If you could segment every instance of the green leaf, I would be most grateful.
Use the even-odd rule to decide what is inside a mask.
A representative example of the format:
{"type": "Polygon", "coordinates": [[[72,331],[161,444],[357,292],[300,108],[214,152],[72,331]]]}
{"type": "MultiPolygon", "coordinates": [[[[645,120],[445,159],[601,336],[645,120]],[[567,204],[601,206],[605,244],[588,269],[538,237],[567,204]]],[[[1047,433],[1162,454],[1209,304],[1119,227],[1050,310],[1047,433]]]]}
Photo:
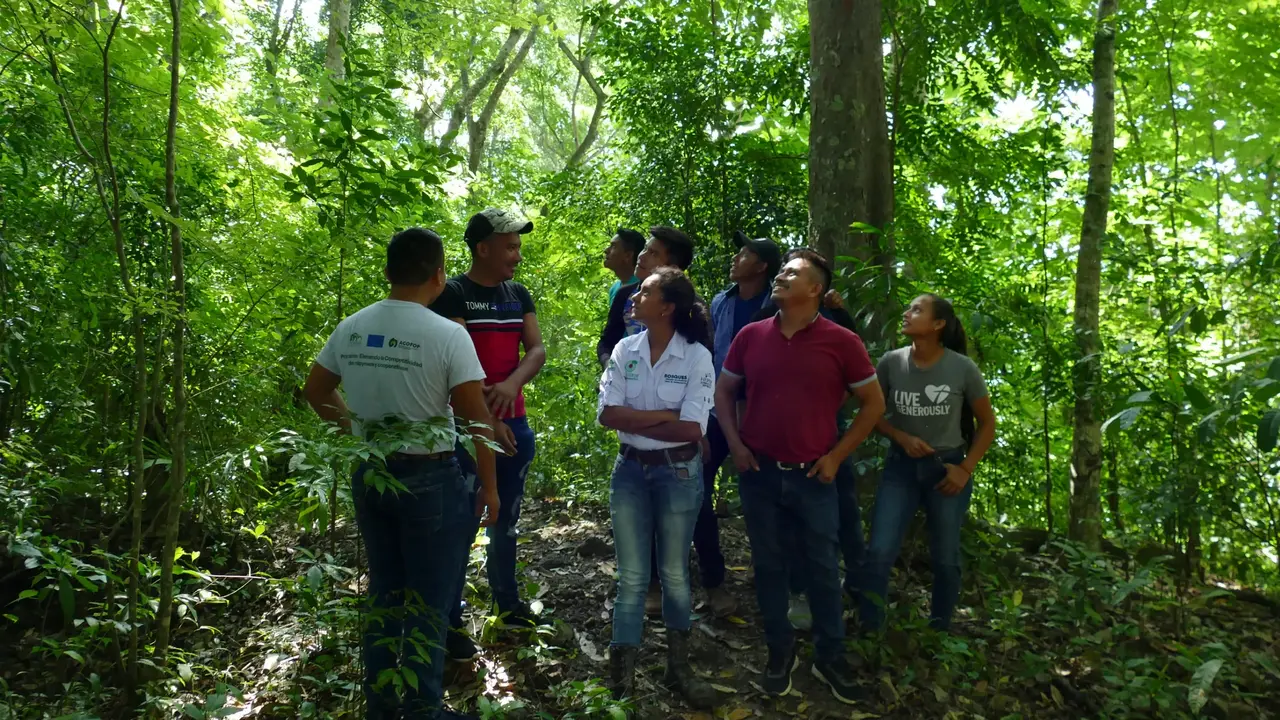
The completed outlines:
{"type": "Polygon", "coordinates": [[[1257,433],[1257,444],[1260,451],[1269,452],[1276,448],[1278,436],[1280,436],[1280,410],[1273,409],[1264,413],[1259,422],[1257,433]]]}
{"type": "Polygon", "coordinates": [[[30,589],[21,592],[16,600],[22,600],[37,597],[39,593],[36,590],[30,589]]]}
{"type": "Polygon", "coordinates": [[[1272,359],[1267,370],[1266,377],[1273,380],[1280,381],[1280,356],[1272,359]]]}
{"type": "Polygon", "coordinates": [[[1208,701],[1208,692],[1223,664],[1223,659],[1216,658],[1207,661],[1200,666],[1195,672],[1190,683],[1188,693],[1188,701],[1193,712],[1198,715],[1208,701]]]}
{"type": "Polygon", "coordinates": [[[318,592],[321,586],[323,575],[319,565],[312,565],[306,574],[306,579],[309,587],[311,588],[312,592],[318,592]]]}
{"type": "Polygon", "coordinates": [[[64,573],[59,576],[59,598],[65,622],[69,624],[74,617],[75,609],[75,593],[69,577],[64,573]]]}
{"type": "Polygon", "coordinates": [[[191,666],[184,663],[177,666],[178,673],[184,684],[190,684],[193,674],[191,666]]]}
{"type": "Polygon", "coordinates": [[[1183,388],[1189,401],[1194,408],[1201,411],[1209,411],[1212,407],[1212,401],[1195,385],[1188,383],[1183,388]]]}
{"type": "Polygon", "coordinates": [[[1123,430],[1127,430],[1133,426],[1141,412],[1141,407],[1130,407],[1123,410],[1110,418],[1102,425],[1101,432],[1106,433],[1109,427],[1114,423],[1119,422],[1119,427],[1123,430]]]}

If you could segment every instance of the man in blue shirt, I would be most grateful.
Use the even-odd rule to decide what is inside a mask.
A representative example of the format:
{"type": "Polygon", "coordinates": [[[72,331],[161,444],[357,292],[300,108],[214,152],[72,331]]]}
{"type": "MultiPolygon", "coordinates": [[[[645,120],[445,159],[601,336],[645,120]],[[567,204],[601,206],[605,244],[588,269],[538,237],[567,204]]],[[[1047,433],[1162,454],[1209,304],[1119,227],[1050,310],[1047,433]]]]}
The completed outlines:
{"type": "MultiPolygon", "coordinates": [[[[711,306],[714,343],[713,363],[717,378],[733,338],[758,314],[769,295],[770,284],[781,268],[781,251],[773,241],[766,239],[750,239],[739,230],[733,237],[739,251],[732,260],[729,277],[734,284],[714,297],[711,306]]],[[[706,433],[709,449],[704,459],[703,478],[704,484],[703,503],[694,532],[694,542],[702,575],[702,584],[714,613],[721,616],[732,614],[736,608],[736,600],[724,589],[725,565],[719,543],[718,526],[713,500],[716,475],[730,452],[713,410],[706,433]]]]}
{"type": "Polygon", "coordinates": [[[624,286],[638,283],[639,279],[635,272],[638,259],[646,244],[644,236],[636,230],[619,227],[615,235],[611,240],[605,252],[604,267],[611,271],[616,277],[608,292],[608,300],[611,307],[620,288],[624,286]]]}

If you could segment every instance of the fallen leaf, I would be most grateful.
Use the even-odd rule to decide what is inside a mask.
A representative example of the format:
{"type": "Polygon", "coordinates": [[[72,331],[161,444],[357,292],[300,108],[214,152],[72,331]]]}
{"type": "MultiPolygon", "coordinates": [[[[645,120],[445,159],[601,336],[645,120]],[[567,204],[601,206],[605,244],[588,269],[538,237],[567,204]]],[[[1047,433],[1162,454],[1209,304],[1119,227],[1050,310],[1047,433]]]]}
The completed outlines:
{"type": "Polygon", "coordinates": [[[743,720],[754,715],[752,711],[743,707],[737,707],[724,716],[726,720],[743,720]]]}
{"type": "Polygon", "coordinates": [[[730,622],[737,625],[744,626],[748,624],[746,620],[736,616],[728,616],[726,619],[730,622]]]}
{"type": "Polygon", "coordinates": [[[718,691],[729,694],[736,694],[738,690],[720,684],[710,683],[709,686],[718,691]]]}

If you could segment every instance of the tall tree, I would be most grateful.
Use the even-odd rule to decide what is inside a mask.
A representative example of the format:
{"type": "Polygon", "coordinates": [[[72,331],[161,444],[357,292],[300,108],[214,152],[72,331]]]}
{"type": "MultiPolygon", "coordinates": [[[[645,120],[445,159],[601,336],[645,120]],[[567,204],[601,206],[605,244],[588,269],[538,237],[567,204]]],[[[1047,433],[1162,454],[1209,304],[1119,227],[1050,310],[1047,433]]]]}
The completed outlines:
{"type": "Polygon", "coordinates": [[[893,176],[886,115],[881,28],[881,0],[809,0],[811,120],[809,143],[809,242],[829,257],[850,256],[890,268],[893,248],[887,229],[893,218],[893,176]],[[866,228],[850,229],[857,222],[885,232],[881,235],[865,232],[866,228]]]}
{"type": "Polygon", "coordinates": [[[179,519],[185,495],[186,475],[186,416],[185,361],[186,304],[185,271],[181,227],[179,223],[180,211],[176,190],[176,133],[179,105],[179,75],[181,52],[181,16],[182,0],[169,0],[172,19],[171,42],[170,89],[165,151],[165,192],[171,249],[172,292],[175,309],[172,340],[173,406],[171,436],[171,457],[167,513],[161,562],[161,587],[158,601],[156,647],[158,656],[166,657],[169,644],[173,597],[173,569],[179,519]]]}
{"type": "Polygon", "coordinates": [[[1099,317],[1102,245],[1107,229],[1115,148],[1115,28],[1114,19],[1118,0],[1099,0],[1094,38],[1092,131],[1089,172],[1077,265],[1074,310],[1074,330],[1077,352],[1073,381],[1075,397],[1071,495],[1069,536],[1095,550],[1101,546],[1101,428],[1095,402],[1101,379],[1099,317]]]}

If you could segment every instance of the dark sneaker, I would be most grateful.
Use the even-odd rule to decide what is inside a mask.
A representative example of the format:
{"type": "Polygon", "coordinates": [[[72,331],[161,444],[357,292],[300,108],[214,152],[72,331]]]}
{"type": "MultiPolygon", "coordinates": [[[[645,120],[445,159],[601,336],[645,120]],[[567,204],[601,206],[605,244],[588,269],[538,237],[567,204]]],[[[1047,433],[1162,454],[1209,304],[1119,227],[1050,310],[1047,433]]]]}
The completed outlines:
{"type": "Polygon", "coordinates": [[[793,646],[784,651],[770,648],[768,660],[761,684],[763,690],[770,695],[777,696],[785,695],[792,690],[792,673],[800,663],[793,646]]]}
{"type": "Polygon", "coordinates": [[[471,638],[461,630],[451,628],[446,635],[445,648],[447,658],[453,661],[462,662],[472,661],[479,656],[479,649],[471,638]]]}
{"type": "Polygon", "coordinates": [[[847,662],[842,657],[829,662],[815,661],[812,667],[812,675],[822,681],[830,688],[834,697],[841,702],[847,704],[856,704],[864,695],[861,689],[854,683],[851,670],[847,662]]]}
{"type": "Polygon", "coordinates": [[[731,615],[737,610],[738,606],[736,598],[722,585],[717,587],[706,590],[707,599],[714,615],[723,618],[731,615]]]}
{"type": "Polygon", "coordinates": [[[534,614],[527,604],[522,602],[510,608],[499,610],[499,616],[507,629],[531,629],[536,627],[540,624],[538,616],[534,614]]]}

